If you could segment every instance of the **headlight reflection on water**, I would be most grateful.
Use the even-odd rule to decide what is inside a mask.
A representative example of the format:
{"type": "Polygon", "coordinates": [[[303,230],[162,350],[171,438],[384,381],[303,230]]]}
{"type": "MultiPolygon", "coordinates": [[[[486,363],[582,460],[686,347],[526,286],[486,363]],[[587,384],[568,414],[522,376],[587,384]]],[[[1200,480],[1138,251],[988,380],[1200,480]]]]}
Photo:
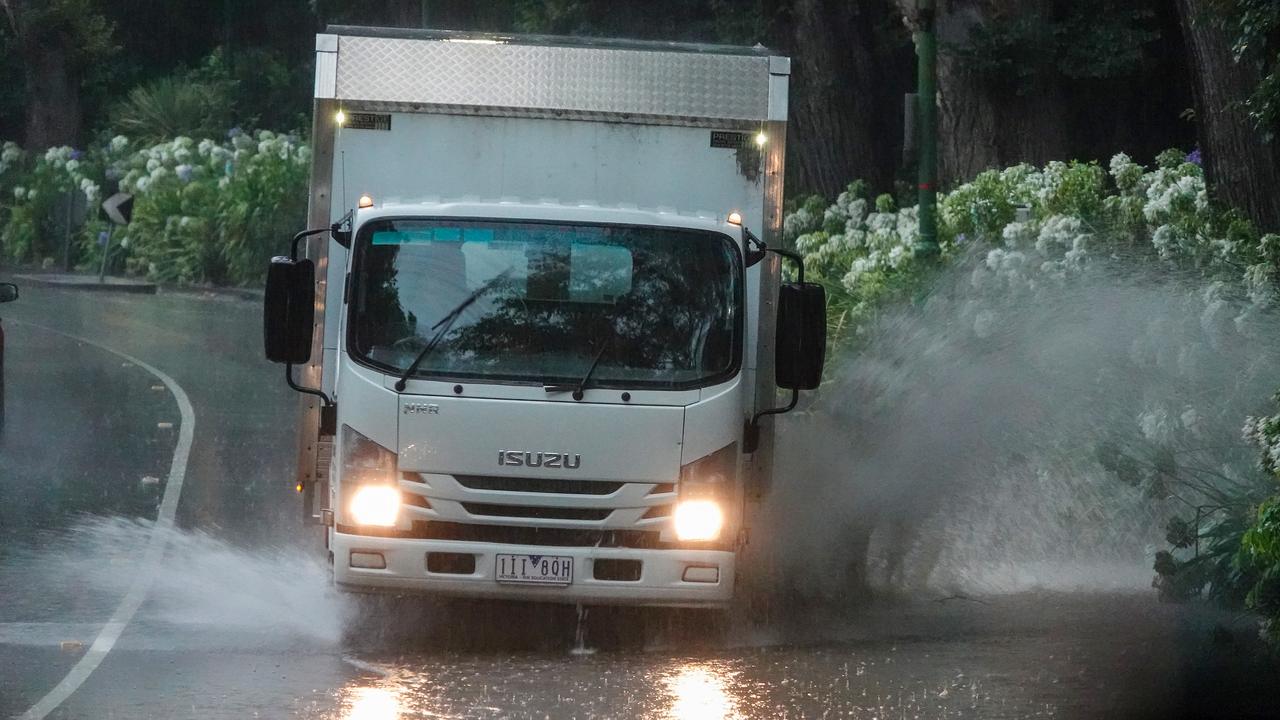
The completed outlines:
{"type": "Polygon", "coordinates": [[[736,720],[744,717],[739,710],[737,701],[728,691],[731,675],[715,665],[703,663],[686,666],[666,678],[665,686],[672,699],[672,704],[667,716],[675,720],[736,720]]]}
{"type": "Polygon", "coordinates": [[[367,687],[351,689],[347,698],[345,714],[342,716],[343,720],[400,720],[402,711],[399,692],[387,688],[367,687]]]}

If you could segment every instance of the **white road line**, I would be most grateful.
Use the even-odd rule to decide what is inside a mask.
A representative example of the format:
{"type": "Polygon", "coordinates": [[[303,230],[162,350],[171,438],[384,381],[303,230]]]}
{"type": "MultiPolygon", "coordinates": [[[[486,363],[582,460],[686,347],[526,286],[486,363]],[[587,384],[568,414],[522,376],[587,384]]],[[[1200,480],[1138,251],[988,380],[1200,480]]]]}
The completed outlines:
{"type": "Polygon", "coordinates": [[[100,664],[112,648],[143,602],[153,582],[168,541],[169,531],[173,526],[193,440],[195,418],[192,406],[185,392],[175,380],[155,367],[135,357],[97,342],[37,324],[20,321],[8,321],[14,324],[26,325],[95,347],[124,359],[146,370],[159,378],[172,394],[180,410],[181,425],[158,515],[149,539],[143,563],[129,590],[86,653],[54,688],[21,716],[20,720],[41,720],[74,693],[100,664]]]}
{"type": "Polygon", "coordinates": [[[390,678],[392,674],[388,669],[379,666],[348,655],[342,655],[341,660],[349,665],[367,673],[377,675],[386,678],[390,678]]]}

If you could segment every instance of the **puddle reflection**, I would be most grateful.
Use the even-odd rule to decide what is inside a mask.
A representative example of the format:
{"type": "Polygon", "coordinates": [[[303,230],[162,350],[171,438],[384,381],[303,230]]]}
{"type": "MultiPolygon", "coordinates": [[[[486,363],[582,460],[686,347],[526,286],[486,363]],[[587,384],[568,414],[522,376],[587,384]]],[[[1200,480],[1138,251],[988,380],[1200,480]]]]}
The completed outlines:
{"type": "Polygon", "coordinates": [[[399,692],[386,688],[364,687],[351,689],[346,700],[346,713],[341,717],[345,720],[400,720],[402,711],[399,692]]]}
{"type": "Polygon", "coordinates": [[[729,693],[728,689],[734,675],[712,664],[695,664],[682,668],[665,679],[666,688],[673,701],[667,716],[675,720],[735,720],[743,717],[739,710],[737,702],[729,693]]]}

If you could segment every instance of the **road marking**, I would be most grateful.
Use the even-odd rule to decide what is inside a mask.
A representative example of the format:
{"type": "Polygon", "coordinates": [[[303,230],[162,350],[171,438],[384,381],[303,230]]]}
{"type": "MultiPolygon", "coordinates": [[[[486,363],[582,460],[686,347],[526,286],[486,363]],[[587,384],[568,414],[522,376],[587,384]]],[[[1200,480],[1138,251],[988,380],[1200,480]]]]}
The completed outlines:
{"type": "Polygon", "coordinates": [[[384,678],[390,678],[392,673],[387,669],[348,655],[344,655],[340,657],[344,663],[370,674],[378,675],[384,678]]]}
{"type": "Polygon", "coordinates": [[[38,324],[20,321],[9,321],[15,324],[25,325],[89,345],[117,356],[153,374],[168,388],[180,409],[181,425],[159,511],[150,536],[140,572],[108,621],[101,629],[87,652],[55,687],[22,715],[19,720],[41,720],[73,694],[103,661],[141,605],[154,581],[157,568],[163,556],[176,513],[193,440],[195,418],[192,406],[185,392],[175,380],[155,367],[135,357],[97,342],[38,324]]]}

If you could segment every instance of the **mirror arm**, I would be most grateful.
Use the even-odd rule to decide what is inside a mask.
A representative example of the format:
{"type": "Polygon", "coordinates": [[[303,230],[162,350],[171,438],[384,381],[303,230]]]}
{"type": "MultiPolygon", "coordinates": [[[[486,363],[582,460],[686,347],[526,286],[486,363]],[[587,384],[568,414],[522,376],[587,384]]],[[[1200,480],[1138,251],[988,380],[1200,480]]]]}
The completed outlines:
{"type": "MultiPolygon", "coordinates": [[[[304,387],[297,384],[293,378],[293,363],[285,363],[285,376],[288,387],[300,393],[320,397],[323,403],[322,414],[322,429],[326,421],[326,415],[331,414],[336,405],[330,397],[319,389],[304,387]]],[[[305,230],[296,234],[291,241],[290,256],[291,260],[297,261],[299,246],[304,239],[316,235],[327,232],[336,234],[341,224],[350,218],[345,218],[329,227],[305,230]]]]}
{"type": "Polygon", "coordinates": [[[746,263],[748,267],[753,266],[761,260],[766,253],[772,252],[792,261],[796,265],[798,282],[804,284],[804,264],[802,256],[793,251],[779,248],[771,248],[748,228],[743,225],[743,232],[749,245],[754,246],[754,249],[747,252],[746,263]]]}
{"type": "Polygon", "coordinates": [[[298,252],[301,241],[308,237],[327,232],[332,232],[332,227],[326,227],[322,228],[305,230],[298,233],[294,236],[291,242],[290,259],[296,261],[298,260],[298,252]]]}
{"type": "Polygon", "coordinates": [[[759,411],[749,420],[744,431],[744,452],[748,454],[754,453],[758,449],[760,432],[760,420],[767,415],[783,414],[789,412],[797,406],[799,397],[799,389],[792,389],[790,401],[784,406],[759,411]]]}
{"type": "MultiPolygon", "coordinates": [[[[756,248],[748,253],[748,265],[755,264],[767,253],[772,252],[793,262],[797,270],[797,279],[800,284],[804,284],[804,262],[802,256],[791,250],[769,247],[744,225],[743,231],[749,244],[756,248]]],[[[790,412],[797,406],[799,398],[799,390],[792,388],[790,402],[784,406],[759,411],[748,421],[744,433],[744,451],[749,454],[755,452],[759,443],[760,420],[766,416],[790,412]]]]}
{"type": "Polygon", "coordinates": [[[352,237],[352,226],[354,210],[349,210],[345,215],[332,225],[330,227],[331,236],[343,248],[350,249],[352,237]]]}
{"type": "Polygon", "coordinates": [[[320,431],[320,435],[336,435],[336,403],[326,394],[320,390],[301,386],[295,383],[293,376],[294,363],[285,363],[285,376],[288,387],[300,393],[319,397],[322,401],[320,431]]]}
{"type": "MultiPolygon", "coordinates": [[[[800,401],[800,389],[791,388],[791,401],[781,407],[773,407],[767,410],[761,410],[750,418],[746,426],[746,431],[742,440],[742,446],[747,453],[754,452],[760,446],[760,419],[767,415],[780,415],[795,410],[800,401]]],[[[804,285],[804,260],[798,252],[769,247],[752,232],[743,227],[746,237],[755,247],[761,259],[766,252],[772,252],[796,264],[796,278],[804,285]]]]}
{"type": "Polygon", "coordinates": [[[298,260],[299,247],[302,241],[309,237],[327,232],[331,234],[332,239],[345,248],[349,248],[351,237],[350,224],[353,216],[351,210],[348,213],[330,226],[305,230],[296,234],[291,241],[290,256],[291,260],[298,260]],[[343,230],[343,226],[349,229],[343,230]]]}

